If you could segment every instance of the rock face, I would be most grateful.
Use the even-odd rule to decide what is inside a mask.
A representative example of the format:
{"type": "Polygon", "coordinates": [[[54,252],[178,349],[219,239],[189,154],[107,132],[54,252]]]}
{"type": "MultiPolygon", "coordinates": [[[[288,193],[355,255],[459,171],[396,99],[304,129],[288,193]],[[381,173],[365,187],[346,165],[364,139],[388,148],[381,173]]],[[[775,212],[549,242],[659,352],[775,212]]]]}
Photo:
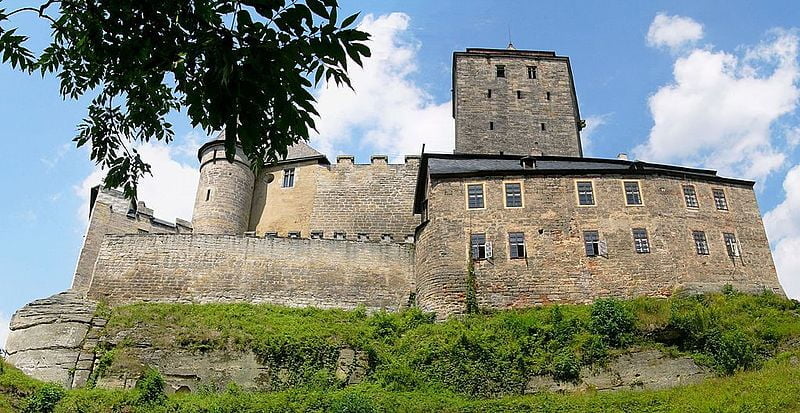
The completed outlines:
{"type": "Polygon", "coordinates": [[[574,391],[592,388],[599,391],[643,389],[652,390],[671,388],[681,385],[696,383],[714,375],[709,369],[699,366],[690,357],[671,357],[657,350],[651,349],[631,352],[620,356],[601,368],[584,368],[576,382],[557,382],[549,376],[535,376],[530,379],[526,389],[526,393],[534,393],[548,391],[574,391]]]}
{"type": "Polygon", "coordinates": [[[32,302],[15,313],[10,324],[11,331],[6,344],[9,362],[30,376],[45,381],[58,383],[68,388],[84,384],[92,368],[94,357],[94,346],[97,341],[91,337],[90,331],[96,331],[104,325],[104,321],[95,319],[96,304],[85,299],[78,293],[67,291],[50,297],[32,302]]]}

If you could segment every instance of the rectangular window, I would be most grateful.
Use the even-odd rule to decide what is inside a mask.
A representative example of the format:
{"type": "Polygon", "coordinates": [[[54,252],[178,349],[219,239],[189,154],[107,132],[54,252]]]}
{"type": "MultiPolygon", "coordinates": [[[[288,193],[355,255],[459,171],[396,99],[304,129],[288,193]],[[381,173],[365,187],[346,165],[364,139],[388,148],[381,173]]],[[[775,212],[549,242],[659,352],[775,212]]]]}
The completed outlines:
{"type": "Polygon", "coordinates": [[[333,238],[336,240],[345,240],[346,238],[346,233],[344,232],[334,232],[334,234],[333,238]]]}
{"type": "Polygon", "coordinates": [[[479,209],[484,208],[484,203],[483,184],[467,184],[468,198],[468,209],[479,209]]]}
{"type": "Polygon", "coordinates": [[[208,201],[210,200],[211,194],[211,189],[208,189],[206,195],[206,199],[204,200],[208,201]]]}
{"type": "Polygon", "coordinates": [[[684,195],[686,206],[690,208],[699,208],[699,205],[695,189],[695,187],[691,185],[684,185],[683,188],[684,195]]]}
{"type": "Polygon", "coordinates": [[[526,258],[525,250],[524,237],[524,233],[520,232],[516,232],[508,234],[509,240],[509,244],[510,258],[513,259],[526,258]]]}
{"type": "Polygon", "coordinates": [[[496,77],[499,78],[505,78],[506,76],[505,70],[505,66],[503,65],[497,65],[496,68],[496,77]]]}
{"type": "Polygon", "coordinates": [[[730,233],[725,233],[723,234],[727,252],[730,257],[736,257],[740,256],[740,252],[736,238],[734,234],[730,233]]]}
{"type": "Polygon", "coordinates": [[[489,123],[489,130],[494,130],[494,123],[495,122],[491,121],[489,123]]]}
{"type": "Polygon", "coordinates": [[[549,101],[551,100],[551,92],[546,92],[546,100],[549,101]]]}
{"type": "Polygon", "coordinates": [[[545,131],[546,130],[546,126],[545,123],[540,123],[540,127],[542,131],[545,131]]]}
{"type": "Polygon", "coordinates": [[[624,187],[627,205],[642,205],[641,193],[640,192],[639,183],[635,181],[624,182],[624,187]]]}
{"type": "Polygon", "coordinates": [[[536,79],[537,77],[537,70],[536,66],[528,66],[527,69],[528,79],[536,79]]]}
{"type": "Polygon", "coordinates": [[[300,232],[298,231],[290,231],[292,232],[288,232],[288,237],[291,238],[300,238],[300,232]]]}
{"type": "Polygon", "coordinates": [[[588,181],[580,181],[582,182],[577,182],[577,186],[579,205],[594,205],[595,203],[593,193],[593,189],[592,182],[588,181]]]}
{"type": "Polygon", "coordinates": [[[323,237],[323,232],[321,231],[311,231],[310,236],[311,239],[322,239],[323,237]]]}
{"type": "Polygon", "coordinates": [[[487,98],[491,99],[492,97],[492,89],[488,89],[487,92],[487,98]]]}
{"type": "Polygon", "coordinates": [[[486,241],[485,234],[471,234],[471,255],[473,260],[482,260],[486,259],[486,241]]]}
{"type": "Polygon", "coordinates": [[[295,173],[295,168],[284,169],[284,171],[282,187],[287,188],[293,187],[294,185],[295,173]]]}
{"type": "Polygon", "coordinates": [[[725,195],[724,190],[720,189],[713,189],[713,194],[715,205],[717,210],[728,210],[728,207],[725,195]]]}
{"type": "Polygon", "coordinates": [[[632,230],[633,235],[635,251],[638,253],[650,253],[650,247],[647,233],[646,229],[640,228],[636,228],[632,230]]]}
{"type": "Polygon", "coordinates": [[[506,207],[512,208],[513,207],[523,207],[522,201],[521,184],[519,183],[505,183],[505,197],[506,207]]]}
{"type": "Polygon", "coordinates": [[[709,246],[706,237],[705,233],[702,231],[693,231],[692,235],[696,247],[697,255],[709,255],[709,246]]]}
{"type": "Polygon", "coordinates": [[[516,90],[517,99],[521,99],[522,97],[522,92],[518,90],[517,92],[516,90]]]}
{"type": "Polygon", "coordinates": [[[598,231],[584,231],[584,242],[586,255],[590,257],[598,256],[600,253],[600,246],[599,235],[598,231]]]}

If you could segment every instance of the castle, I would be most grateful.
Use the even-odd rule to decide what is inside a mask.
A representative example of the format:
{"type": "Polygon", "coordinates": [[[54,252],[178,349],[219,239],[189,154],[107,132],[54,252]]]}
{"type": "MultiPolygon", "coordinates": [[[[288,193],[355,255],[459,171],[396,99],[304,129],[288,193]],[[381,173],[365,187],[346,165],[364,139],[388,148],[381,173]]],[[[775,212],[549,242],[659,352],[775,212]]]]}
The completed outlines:
{"type": "Polygon", "coordinates": [[[393,309],[414,305],[443,317],[464,312],[469,305],[500,309],[551,303],[580,303],[607,296],[668,295],[679,289],[694,291],[714,290],[728,284],[745,291],[771,290],[782,294],[751,181],[721,177],[714,171],[619,159],[583,158],[580,134],[582,126],[569,59],[553,52],[475,48],[453,54],[453,114],[456,134],[454,154],[423,153],[406,157],[403,164],[390,164],[387,156],[373,155],[369,164],[357,164],[352,156],[338,156],[335,163],[303,142],[293,145],[285,158],[254,175],[244,154],[238,151],[233,162],[227,162],[222,140],[209,141],[199,149],[200,179],[191,223],[180,219],[173,223],[158,220],[144,204],[131,205],[117,191],[95,188],[92,192],[90,221],[71,289],[93,300],[103,300],[113,305],[144,301],[175,302],[249,301],[298,306],[393,309]]]}

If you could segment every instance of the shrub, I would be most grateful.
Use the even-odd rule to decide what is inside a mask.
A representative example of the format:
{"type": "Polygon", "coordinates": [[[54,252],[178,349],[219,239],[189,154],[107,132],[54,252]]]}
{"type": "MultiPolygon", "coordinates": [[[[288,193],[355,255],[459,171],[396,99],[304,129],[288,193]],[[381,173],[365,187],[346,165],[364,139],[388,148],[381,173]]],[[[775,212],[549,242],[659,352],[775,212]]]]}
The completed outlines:
{"type": "Polygon", "coordinates": [[[47,383],[38,388],[32,395],[27,398],[23,404],[23,412],[30,413],[48,413],[53,412],[57,403],[66,395],[66,391],[60,386],[51,383],[47,383]]]}
{"type": "Polygon", "coordinates": [[[749,337],[740,331],[735,330],[722,333],[715,336],[710,339],[707,345],[707,350],[713,358],[718,370],[725,374],[732,374],[738,371],[752,368],[756,362],[756,356],[754,345],[749,337]]]}
{"type": "Polygon", "coordinates": [[[554,355],[552,367],[552,375],[556,380],[567,381],[573,381],[577,380],[580,374],[581,364],[573,352],[566,350],[554,355]]]}
{"type": "Polygon", "coordinates": [[[164,391],[165,383],[163,378],[157,370],[151,368],[145,371],[136,383],[136,388],[138,392],[137,400],[137,404],[144,405],[153,405],[162,404],[166,399],[166,395],[164,391]]]}
{"type": "Polygon", "coordinates": [[[612,346],[619,347],[624,345],[630,342],[634,328],[634,323],[635,319],[633,313],[620,301],[613,299],[601,299],[596,301],[592,307],[591,314],[591,322],[593,331],[600,335],[612,346]]]}
{"type": "Polygon", "coordinates": [[[333,413],[370,413],[377,412],[378,409],[372,399],[360,393],[352,392],[346,392],[344,395],[338,398],[331,403],[330,410],[333,413]]]}

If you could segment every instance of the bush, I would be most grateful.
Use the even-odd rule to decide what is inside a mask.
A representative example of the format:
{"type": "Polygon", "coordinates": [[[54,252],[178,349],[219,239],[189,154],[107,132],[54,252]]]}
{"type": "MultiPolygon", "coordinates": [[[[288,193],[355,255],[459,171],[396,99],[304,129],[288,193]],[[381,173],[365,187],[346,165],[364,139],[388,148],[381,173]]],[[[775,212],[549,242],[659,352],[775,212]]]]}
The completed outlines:
{"type": "Polygon", "coordinates": [[[565,350],[555,355],[553,359],[552,372],[553,377],[557,380],[566,381],[576,381],[580,374],[581,364],[573,352],[565,350]]]}
{"type": "Polygon", "coordinates": [[[38,388],[32,395],[27,398],[23,404],[23,412],[30,413],[48,413],[53,412],[57,403],[66,395],[66,391],[60,386],[51,383],[47,383],[38,388]]]}
{"type": "Polygon", "coordinates": [[[754,346],[750,338],[740,331],[735,330],[722,333],[715,336],[710,339],[707,345],[708,351],[713,358],[717,367],[722,373],[730,375],[738,371],[751,369],[755,365],[757,360],[754,346]]]}
{"type": "Polygon", "coordinates": [[[378,410],[374,402],[368,397],[360,393],[352,392],[348,392],[343,395],[332,402],[329,411],[333,413],[370,413],[377,412],[378,410]]]}
{"type": "Polygon", "coordinates": [[[591,314],[591,322],[593,331],[600,335],[612,346],[619,347],[629,343],[631,340],[634,329],[634,324],[635,318],[632,312],[620,301],[613,299],[601,299],[596,301],[592,307],[591,314]]]}
{"type": "Polygon", "coordinates": [[[162,404],[166,399],[166,395],[164,391],[165,383],[163,378],[157,370],[151,368],[145,371],[136,383],[136,388],[138,392],[137,400],[137,404],[144,405],[155,405],[162,404]]]}

